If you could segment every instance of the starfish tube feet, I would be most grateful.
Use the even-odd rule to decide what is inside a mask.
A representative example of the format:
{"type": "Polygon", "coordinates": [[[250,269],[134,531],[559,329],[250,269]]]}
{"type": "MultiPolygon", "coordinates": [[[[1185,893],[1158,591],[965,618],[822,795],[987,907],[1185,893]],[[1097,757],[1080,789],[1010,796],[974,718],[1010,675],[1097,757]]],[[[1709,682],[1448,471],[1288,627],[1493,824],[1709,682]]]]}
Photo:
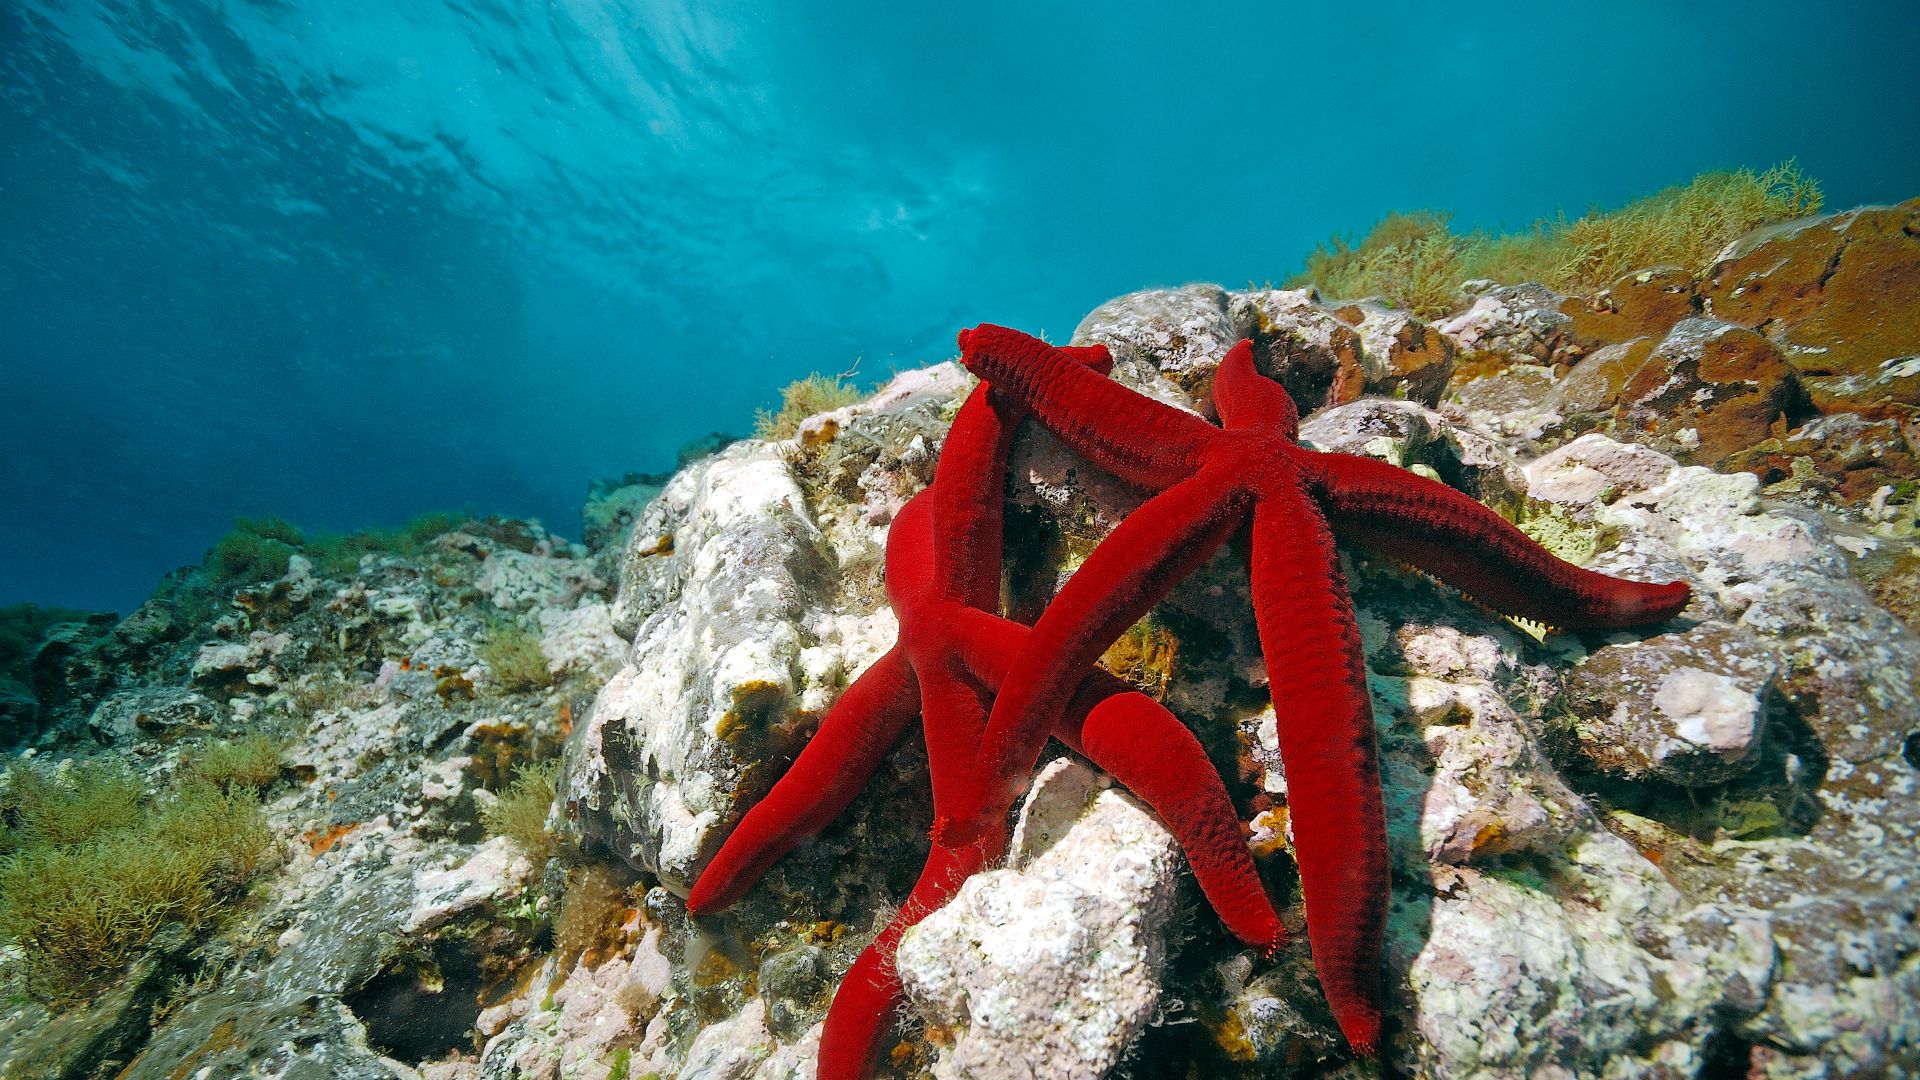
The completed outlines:
{"type": "Polygon", "coordinates": [[[792,766],[742,820],[696,880],[685,904],[690,914],[702,916],[730,905],[753,886],[772,864],[837,817],[859,792],[920,711],[919,692],[902,650],[895,647],[868,668],[837,701],[792,766]]]}
{"type": "Polygon", "coordinates": [[[1271,495],[1255,510],[1250,568],[1256,624],[1268,672],[1311,949],[1320,982],[1341,1029],[1357,1052],[1370,1055],[1378,1044],[1381,1016],[1381,960],[1390,885],[1385,826],[1371,706],[1360,636],[1330,534],[1318,521],[1305,494],[1296,491],[1271,495]]]}

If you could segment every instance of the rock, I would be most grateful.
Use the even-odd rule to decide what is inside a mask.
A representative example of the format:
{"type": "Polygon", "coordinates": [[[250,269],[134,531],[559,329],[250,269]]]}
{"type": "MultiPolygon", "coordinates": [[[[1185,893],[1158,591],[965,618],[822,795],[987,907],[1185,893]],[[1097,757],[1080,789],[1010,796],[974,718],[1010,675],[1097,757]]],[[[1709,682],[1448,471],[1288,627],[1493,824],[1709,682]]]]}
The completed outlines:
{"type": "Polygon", "coordinates": [[[1569,297],[1561,302],[1560,310],[1569,317],[1568,335],[1590,349],[1642,338],[1661,339],[1679,320],[1697,315],[1701,305],[1694,276],[1682,267],[1660,266],[1626,273],[1598,293],[1585,297],[1569,297]]]}
{"type": "MultiPolygon", "coordinates": [[[[1766,997],[1775,970],[1769,923],[1760,912],[1707,904],[1689,908],[1679,892],[1622,840],[1605,832],[1587,832],[1571,843],[1550,893],[1504,876],[1461,871],[1438,876],[1438,890],[1406,978],[1418,1008],[1406,1063],[1416,1075],[1582,1076],[1587,1075],[1691,1075],[1708,1053],[1702,1016],[1749,1016],[1766,997]]],[[[1389,940],[1400,944],[1404,918],[1398,916],[1389,940]]]]}
{"type": "Polygon", "coordinates": [[[1641,337],[1599,347],[1582,359],[1544,395],[1544,402],[1560,419],[1559,427],[1566,432],[1576,434],[1597,428],[1611,429],[1614,415],[1631,380],[1644,368],[1656,345],[1665,337],[1641,337]]]}
{"type": "Polygon", "coordinates": [[[1175,892],[1178,849],[1162,825],[1131,797],[1101,786],[1092,771],[1062,758],[1044,768],[1023,808],[1010,868],[971,877],[949,904],[906,932],[895,962],[912,1001],[929,1023],[954,1030],[952,1045],[934,1066],[934,1076],[964,1077],[1078,1077],[1103,1075],[1155,1013],[1175,892]]]}
{"type": "Polygon", "coordinates": [[[171,608],[163,600],[149,599],[114,627],[112,635],[121,652],[131,656],[144,656],[157,647],[181,638],[187,632],[171,608]]]}
{"type": "Polygon", "coordinates": [[[821,648],[834,628],[827,618],[837,583],[824,538],[806,511],[807,501],[776,450],[768,443],[745,441],[697,464],[671,482],[636,528],[612,611],[615,629],[634,637],[626,665],[605,685],[570,744],[560,801],[586,843],[603,845],[629,864],[685,886],[716,847],[724,828],[772,781],[760,764],[796,750],[800,709],[825,707],[830,691],[879,655],[890,637],[821,648]]]}
{"type": "Polygon", "coordinates": [[[1801,407],[1801,392],[1793,372],[1767,338],[1751,330],[1709,319],[1691,318],[1679,322],[1623,385],[1614,421],[1617,430],[1634,432],[1638,438],[1688,461],[1716,462],[1787,430],[1801,407]]]}
{"type": "Polygon", "coordinates": [[[199,648],[190,673],[195,682],[236,692],[257,688],[270,688],[278,684],[280,675],[276,661],[292,642],[291,634],[253,631],[245,641],[225,641],[209,643],[199,648]]]}
{"type": "Polygon", "coordinates": [[[1356,327],[1360,340],[1365,393],[1404,398],[1430,407],[1437,404],[1454,371],[1455,349],[1453,341],[1407,313],[1370,302],[1343,305],[1333,311],[1336,317],[1356,327]]]}
{"type": "Polygon", "coordinates": [[[595,481],[589,487],[582,511],[582,540],[590,549],[623,548],[635,523],[649,502],[656,497],[671,475],[627,474],[624,478],[595,481]]]}
{"type": "Polygon", "coordinates": [[[399,931],[404,934],[414,934],[439,928],[455,918],[498,903],[504,895],[515,892],[531,873],[531,864],[506,837],[494,837],[474,851],[463,861],[451,867],[422,869],[414,875],[412,907],[399,923],[399,931]]]}
{"type": "Polygon", "coordinates": [[[1755,764],[1780,663],[1754,632],[1723,623],[1707,622],[1681,634],[1665,634],[1645,641],[1616,644],[1597,651],[1575,670],[1568,689],[1576,742],[1583,754],[1599,769],[1631,779],[1655,778],[1693,788],[1723,783],[1755,764]]]}
{"type": "MultiPolygon", "coordinates": [[[[727,912],[693,920],[676,894],[896,629],[881,592],[881,545],[892,514],[930,479],[966,374],[945,363],[904,373],[803,440],[742,443],[688,464],[641,508],[626,546],[592,555],[524,522],[480,521],[414,552],[377,552],[312,591],[299,568],[207,616],[188,603],[62,630],[37,671],[64,715],[31,752],[45,761],[93,714],[125,744],[84,746],[162,788],[200,735],[180,728],[179,748],[124,738],[145,705],[203,693],[222,728],[292,737],[265,808],[287,858],[253,885],[253,908],[191,945],[164,1013],[110,1055],[130,1077],[296,1075],[464,1080],[603,1075],[811,1076],[826,1004],[853,957],[911,884],[930,811],[924,754],[908,739],[840,820],[785,857],[727,912]],[[538,885],[507,841],[483,840],[476,809],[572,726],[559,803],[574,840],[538,885]],[[568,678],[524,693],[456,692],[504,609],[568,678]],[[563,926],[571,860],[619,881],[588,925],[563,926]]],[[[1623,634],[1532,634],[1355,545],[1342,545],[1374,707],[1392,864],[1386,1068],[1411,1076],[1902,1075],[1920,1070],[1910,1034],[1920,1028],[1920,904],[1912,887],[1920,841],[1920,643],[1855,580],[1873,581],[1891,605],[1915,576],[1904,480],[1915,428],[1893,414],[1783,412],[1781,424],[1705,469],[1633,442],[1628,385],[1671,342],[1664,364],[1765,359],[1746,333],[1696,318],[1659,330],[1685,294],[1679,274],[1624,279],[1586,308],[1535,286],[1481,288],[1474,309],[1430,333],[1474,336],[1455,359],[1462,381],[1443,408],[1372,398],[1324,409],[1304,426],[1315,445],[1389,459],[1475,494],[1595,569],[1646,580],[1688,580],[1695,598],[1673,623],[1623,634]],[[1603,332],[1643,335],[1567,366],[1603,332]],[[1858,520],[1833,523],[1825,499],[1858,499],[1858,520]]],[[[980,875],[909,935],[898,959],[924,1023],[904,1030],[892,1067],[950,1075],[1166,1071],[1202,1075],[1352,1072],[1299,935],[1274,958],[1252,956],[1200,905],[1183,922],[1179,860],[1153,818],[1079,766],[1051,764],[1023,810],[1010,867],[980,875]]],[[[1143,621],[1131,671],[1202,737],[1246,815],[1254,853],[1290,926],[1301,925],[1284,770],[1250,606],[1244,545],[1229,544],[1143,621]]],[[[1305,293],[1191,288],[1122,297],[1083,327],[1126,353],[1118,378],[1199,413],[1219,354],[1250,333],[1267,368],[1329,397],[1337,374],[1380,388],[1378,332],[1415,326],[1389,310],[1352,304],[1344,322],[1305,293]]],[[[1093,470],[1031,424],[1016,437],[1009,487],[1009,609],[1028,616],[1145,494],[1093,470]]],[[[19,1002],[0,1026],[0,1060],[23,1059],[49,1016],[19,1002]]],[[[1750,369],[1715,382],[1691,371],[1675,381],[1746,407],[1750,369]]],[[[1777,343],[1807,310],[1761,324],[1777,343]]]]}
{"type": "Polygon", "coordinates": [[[1846,507],[1869,507],[1878,493],[1909,481],[1920,472],[1920,452],[1916,452],[1916,438],[1920,436],[1920,423],[1906,423],[1892,419],[1870,420],[1856,413],[1840,412],[1811,419],[1782,438],[1769,438],[1724,460],[1722,466],[1754,473],[1770,486],[1769,494],[1786,495],[1798,493],[1828,498],[1846,507]]]}
{"type": "Polygon", "coordinates": [[[1435,329],[1450,339],[1463,355],[1494,354],[1510,358],[1528,358],[1543,362],[1555,360],[1565,345],[1573,320],[1560,310],[1564,298],[1541,285],[1528,283],[1496,287],[1478,296],[1465,312],[1439,323],[1435,329]]]}
{"type": "Polygon", "coordinates": [[[1735,243],[1708,272],[1704,295],[1714,317],[1762,329],[1776,341],[1822,411],[1854,411],[1873,418],[1911,416],[1920,405],[1920,272],[1920,198],[1892,207],[1871,207],[1764,228],[1735,243]]]}
{"type": "Polygon", "coordinates": [[[489,553],[475,585],[491,598],[493,605],[505,611],[522,611],[546,607],[572,607],[584,596],[605,592],[608,584],[599,578],[591,562],[536,552],[524,552],[506,548],[489,553]]]}
{"type": "Polygon", "coordinates": [[[0,678],[0,749],[31,740],[39,735],[39,703],[24,685],[7,678],[0,678]]]}
{"type": "Polygon", "coordinates": [[[556,675],[598,675],[604,679],[619,668],[629,645],[614,632],[611,606],[596,597],[586,600],[574,608],[547,608],[538,612],[541,635],[541,648],[548,661],[549,669],[556,675]]]}
{"type": "Polygon", "coordinates": [[[41,1005],[12,1002],[6,1015],[0,1017],[0,1075],[12,1080],[120,1075],[117,1070],[147,1038],[155,1009],[165,1002],[192,969],[187,959],[193,943],[183,929],[176,925],[162,930],[149,951],[134,962],[117,984],[90,1000],[51,1010],[41,1005]]]}
{"type": "Polygon", "coordinates": [[[1549,392],[1555,385],[1554,368],[1527,362],[1514,362],[1501,365],[1486,374],[1477,375],[1457,384],[1450,390],[1444,410],[1476,429],[1490,434],[1531,441],[1540,439],[1562,424],[1562,418],[1549,402],[1549,392]]]}
{"type": "Polygon", "coordinates": [[[1368,371],[1363,367],[1361,333],[1318,304],[1312,290],[1262,290],[1233,295],[1229,310],[1232,323],[1250,327],[1257,369],[1285,385],[1303,416],[1330,405],[1344,404],[1358,399],[1365,386],[1368,371]]]}
{"type": "MultiPolygon", "coordinates": [[[[670,961],[659,952],[660,928],[649,928],[628,955],[614,955],[597,964],[578,963],[566,972],[553,971],[551,960],[544,968],[548,978],[536,980],[522,994],[481,1014],[480,1029],[489,1036],[481,1055],[481,1076],[605,1076],[624,1048],[633,1075],[675,1072],[666,1058],[664,1040],[649,1036],[663,998],[670,993],[670,961]]],[[[706,1036],[710,1043],[724,1041],[723,1035],[706,1036]]]]}
{"type": "Polygon", "coordinates": [[[1191,285],[1180,288],[1140,291],[1111,300],[1090,312],[1073,332],[1071,345],[1106,344],[1114,354],[1114,375],[1150,396],[1212,415],[1208,390],[1214,370],[1229,348],[1251,332],[1252,326],[1238,323],[1225,291],[1215,285],[1191,285]]]}
{"type": "Polygon", "coordinates": [[[113,694],[97,705],[89,719],[89,727],[97,739],[104,743],[122,742],[139,738],[170,735],[180,728],[213,729],[220,721],[224,713],[216,703],[198,692],[182,688],[129,689],[113,694]]]}
{"type": "Polygon", "coordinates": [[[1542,456],[1525,466],[1528,493],[1536,498],[1575,506],[1615,500],[1657,490],[1673,476],[1678,466],[1671,457],[1649,448],[1620,442],[1599,434],[1587,434],[1542,456]]]}
{"type": "Polygon", "coordinates": [[[116,678],[99,647],[115,622],[112,615],[104,615],[81,622],[60,623],[46,628],[28,671],[31,692],[38,705],[40,726],[44,729],[79,728],[96,703],[110,690],[116,678]]]}
{"type": "Polygon", "coordinates": [[[1514,505],[1526,488],[1525,476],[1517,461],[1487,436],[1452,423],[1442,415],[1411,402],[1368,399],[1320,412],[1301,426],[1301,440],[1319,450],[1376,457],[1454,486],[1493,506],[1514,505]]]}

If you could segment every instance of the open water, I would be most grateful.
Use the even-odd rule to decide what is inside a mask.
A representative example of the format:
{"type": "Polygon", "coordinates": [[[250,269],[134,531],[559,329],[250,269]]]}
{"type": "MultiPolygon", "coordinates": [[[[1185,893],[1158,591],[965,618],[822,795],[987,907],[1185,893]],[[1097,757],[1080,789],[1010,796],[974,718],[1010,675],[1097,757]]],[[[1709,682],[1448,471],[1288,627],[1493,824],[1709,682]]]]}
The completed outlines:
{"type": "Polygon", "coordinates": [[[437,507],[539,517],[569,535],[591,478],[669,467],[677,447],[711,430],[745,431],[782,384],[812,370],[874,378],[946,357],[957,326],[992,320],[1064,337],[1084,311],[1112,295],[1162,283],[1284,280],[1313,244],[1397,209],[1448,208],[1462,225],[1521,225],[1541,215],[1624,201],[1708,170],[1798,159],[1838,208],[1920,192],[1920,6],[1913,3],[1320,4],[985,4],[437,0],[0,0],[0,598],[128,610],[168,568],[194,561],[236,515],[276,514],[316,530],[393,523],[437,507]]]}

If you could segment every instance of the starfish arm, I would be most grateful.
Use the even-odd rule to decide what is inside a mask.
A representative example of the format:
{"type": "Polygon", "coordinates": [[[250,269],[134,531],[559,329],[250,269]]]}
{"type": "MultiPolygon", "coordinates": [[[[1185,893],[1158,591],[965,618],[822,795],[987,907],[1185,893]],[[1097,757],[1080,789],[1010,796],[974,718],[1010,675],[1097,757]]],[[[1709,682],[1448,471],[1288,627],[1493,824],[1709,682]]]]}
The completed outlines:
{"type": "Polygon", "coordinates": [[[899,1014],[903,989],[893,961],[899,940],[906,930],[945,904],[968,878],[1004,852],[1004,833],[999,833],[960,849],[935,845],[905,905],[852,965],[835,995],[823,1028],[816,1075],[822,1080],[857,1080],[871,1075],[885,1039],[899,1014]]]}
{"type": "Polygon", "coordinates": [[[1344,1034],[1357,1052],[1372,1055],[1378,1044],[1381,1020],[1380,972],[1389,883],[1383,803],[1361,641],[1331,536],[1305,492],[1293,487],[1272,492],[1255,508],[1250,569],[1257,628],[1267,665],[1312,955],[1325,995],[1344,1034]]]}
{"type": "Polygon", "coordinates": [[[933,501],[933,555],[936,593],[943,598],[984,610],[998,608],[1001,581],[1004,491],[1003,486],[1008,451],[1017,422],[995,406],[990,385],[976,386],[955,416],[941,451],[934,484],[929,488],[933,501]]]}
{"type": "Polygon", "coordinates": [[[1291,441],[1298,438],[1299,416],[1297,406],[1283,386],[1259,373],[1254,363],[1251,340],[1243,339],[1227,352],[1215,374],[1211,393],[1223,427],[1230,429],[1256,429],[1277,431],[1291,441]]]}
{"type": "MultiPolygon", "coordinates": [[[[986,611],[998,610],[1001,586],[1005,473],[1012,438],[1026,411],[1017,399],[984,383],[974,389],[957,412],[940,453],[932,497],[932,554],[936,595],[986,611]]],[[[1069,363],[1103,373],[1111,366],[1111,356],[1104,347],[1059,349],[1069,363]]]]}
{"type": "Polygon", "coordinates": [[[1659,584],[1632,581],[1590,571],[1561,560],[1490,509],[1461,492],[1398,467],[1366,457],[1304,452],[1303,470],[1315,480],[1329,522],[1336,533],[1412,564],[1502,613],[1568,629],[1610,629],[1661,621],[1679,613],[1689,601],[1690,589],[1684,581],[1659,584]]]}
{"type": "Polygon", "coordinates": [[[1072,356],[1037,339],[1006,328],[986,324],[960,334],[962,358],[969,370],[1021,401],[1040,422],[1074,450],[1109,472],[1151,488],[1167,488],[1195,472],[1204,449],[1219,431],[1200,418],[1151,399],[1100,376],[1072,356]]]}
{"type": "Polygon", "coordinates": [[[981,767],[968,777],[968,790],[951,803],[952,814],[936,821],[936,832],[952,843],[966,842],[995,824],[1024,786],[1047,735],[1089,667],[1130,626],[1219,548],[1244,518],[1243,491],[1231,471],[1209,469],[1179,483],[1148,500],[1105,538],[1063,587],[1030,632],[1019,659],[1012,665],[995,701],[980,756],[981,767]]]}
{"type": "Polygon", "coordinates": [[[949,654],[932,663],[918,664],[929,772],[934,804],[938,808],[951,798],[955,790],[965,791],[984,729],[991,700],[990,691],[969,677],[963,659],[949,654]]]}
{"type": "Polygon", "coordinates": [[[1284,941],[1285,932],[1257,872],[1229,793],[1197,738],[1161,704],[1108,673],[1095,669],[1085,677],[1056,734],[1144,801],[1158,814],[1180,845],[1204,894],[1231,933],[1268,956],[1284,941]]]}
{"type": "Polygon", "coordinates": [[[689,913],[699,915],[725,908],[745,893],[771,865],[837,817],[856,796],[919,712],[919,690],[902,650],[896,646],[860,675],[828,712],[817,731],[785,774],[739,823],[694,884],[686,904],[689,913]]]}

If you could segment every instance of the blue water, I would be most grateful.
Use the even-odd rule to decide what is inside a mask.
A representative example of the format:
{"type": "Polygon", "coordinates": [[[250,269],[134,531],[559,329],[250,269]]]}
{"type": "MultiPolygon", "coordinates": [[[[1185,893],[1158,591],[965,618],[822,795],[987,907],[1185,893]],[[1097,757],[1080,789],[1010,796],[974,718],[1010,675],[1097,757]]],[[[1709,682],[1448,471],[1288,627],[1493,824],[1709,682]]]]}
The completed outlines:
{"type": "Polygon", "coordinates": [[[989,319],[1060,336],[1102,298],[1158,283],[1283,279],[1316,242],[1397,209],[1450,208],[1462,224],[1520,224],[1556,210],[1617,203],[1715,167],[1764,166],[1795,155],[1839,206],[1920,195],[1920,5],[1774,2],[1579,5],[1208,4],[1175,19],[1149,3],[969,5],[308,0],[0,1],[0,598],[129,609],[167,568],[194,561],[235,515],[274,513],[316,530],[394,523],[434,507],[534,516],[571,535],[590,478],[669,466],[676,447],[712,429],[744,431],[780,385],[811,370],[878,376],[945,357],[958,326],[989,319]]]}

